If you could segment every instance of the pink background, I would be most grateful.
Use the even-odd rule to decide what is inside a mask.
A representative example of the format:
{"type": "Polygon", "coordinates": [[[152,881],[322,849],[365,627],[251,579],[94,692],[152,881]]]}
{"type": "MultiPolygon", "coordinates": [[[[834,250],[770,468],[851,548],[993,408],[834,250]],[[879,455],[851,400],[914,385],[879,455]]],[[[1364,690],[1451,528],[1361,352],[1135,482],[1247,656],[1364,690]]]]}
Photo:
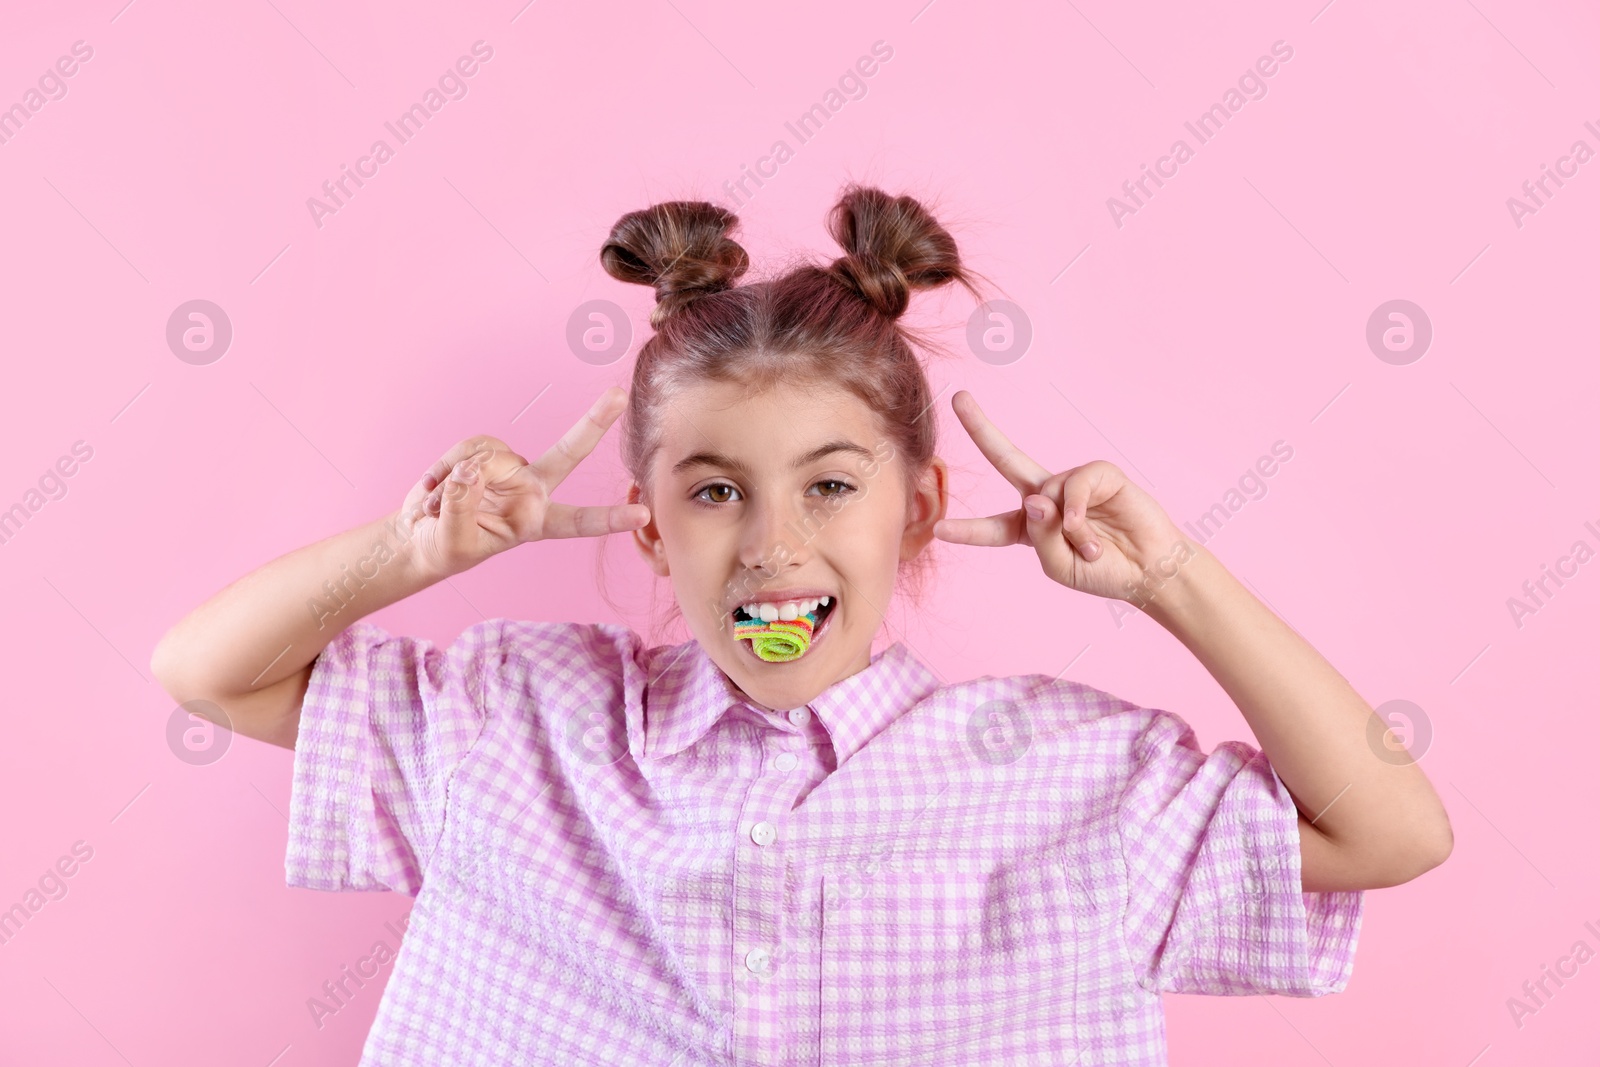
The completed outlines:
{"type": "MultiPolygon", "coordinates": [[[[94,854],[0,952],[0,1063],[352,1065],[380,1000],[374,983],[318,1030],[305,1002],[407,914],[407,898],[288,890],[283,875],[292,753],[242,738],[206,767],[176,759],[164,733],[173,706],[147,668],[155,641],[199,602],[272,557],[392,511],[419,473],[459,438],[484,431],[540,453],[610,384],[626,384],[652,295],[604,276],[596,252],[617,217],[661,199],[710,198],[784,138],[795,153],[740,210],[757,274],[792,252],[833,258],[822,217],[849,177],[925,197],[1033,325],[1032,347],[1001,366],[966,349],[967,298],[925,297],[913,317],[940,326],[958,358],[932,361],[944,453],[956,468],[954,515],[1015,508],[1018,496],[970,445],[948,405],[966,387],[1020,446],[1055,471],[1101,457],[1133,474],[1181,522],[1207,511],[1280,439],[1294,453],[1208,544],[1374,703],[1413,701],[1433,729],[1422,761],[1454,820],[1454,857],[1415,883],[1372,892],[1349,991],[1325,999],[1168,997],[1172,1064],[1543,1064],[1594,1059],[1600,962],[1590,962],[1519,1029],[1505,1002],[1581,939],[1600,950],[1600,865],[1593,842],[1597,563],[1590,562],[1519,628],[1506,602],[1579,540],[1600,549],[1600,479],[1595,470],[1594,236],[1600,217],[1600,161],[1591,161],[1519,228],[1505,202],[1600,122],[1595,13],[1576,2],[1110,4],[818,3],[792,7],[718,3],[366,5],[113,0],[45,14],[11,3],[0,39],[0,107],[18,100],[79,39],[94,53],[0,150],[0,194],[9,205],[0,283],[8,405],[0,429],[0,508],[25,502],[44,471],[82,439],[94,453],[0,550],[9,708],[0,761],[0,908],[16,902],[79,840],[94,854]],[[305,203],[480,38],[495,53],[438,114],[319,229],[305,203]],[[581,362],[564,339],[573,309],[591,299],[615,300],[632,317],[633,348],[609,366],[581,362]],[[1379,360],[1364,340],[1368,315],[1391,298],[1415,301],[1434,324],[1432,347],[1406,366],[1379,360]],[[178,360],[164,336],[175,307],[214,300],[232,320],[232,347],[208,366],[178,360]],[[1281,39],[1294,54],[1207,145],[1183,129],[1281,39]],[[784,129],[880,39],[894,54],[804,146],[784,129]],[[1119,228],[1105,202],[1182,136],[1196,154],[1119,228]]],[[[938,546],[941,573],[925,613],[894,610],[891,630],[946,679],[1056,671],[1190,720],[1206,748],[1250,732],[1222,689],[1159,625],[1049,583],[1032,553],[938,546]],[[1017,603],[1046,604],[1064,621],[1054,632],[1021,635],[997,625],[1017,603]]],[[[623,538],[529,545],[376,615],[374,622],[443,642],[483,617],[622,621],[650,634],[651,580],[623,538]],[[601,547],[612,608],[593,577],[601,547]]],[[[571,503],[621,499],[614,433],[562,488],[571,503]]]]}

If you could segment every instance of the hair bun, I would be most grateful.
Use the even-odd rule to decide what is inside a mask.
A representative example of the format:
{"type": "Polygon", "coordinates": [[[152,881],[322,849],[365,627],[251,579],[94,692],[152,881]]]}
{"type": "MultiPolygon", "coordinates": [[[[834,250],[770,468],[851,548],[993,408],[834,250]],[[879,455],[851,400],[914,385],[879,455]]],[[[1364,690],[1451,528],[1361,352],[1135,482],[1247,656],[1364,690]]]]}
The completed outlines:
{"type": "Polygon", "coordinates": [[[723,208],[705,201],[668,201],[623,216],[613,228],[599,255],[607,273],[621,281],[654,286],[658,303],[650,315],[653,328],[699,296],[727,289],[749,268],[749,257],[745,250],[728,236],[740,224],[737,216],[723,208]]]}
{"type": "Polygon", "coordinates": [[[908,196],[891,196],[880,189],[853,184],[848,186],[829,214],[828,231],[846,253],[827,268],[882,314],[896,319],[908,308],[911,290],[935,287],[963,275],[955,240],[915,198],[908,196]]]}

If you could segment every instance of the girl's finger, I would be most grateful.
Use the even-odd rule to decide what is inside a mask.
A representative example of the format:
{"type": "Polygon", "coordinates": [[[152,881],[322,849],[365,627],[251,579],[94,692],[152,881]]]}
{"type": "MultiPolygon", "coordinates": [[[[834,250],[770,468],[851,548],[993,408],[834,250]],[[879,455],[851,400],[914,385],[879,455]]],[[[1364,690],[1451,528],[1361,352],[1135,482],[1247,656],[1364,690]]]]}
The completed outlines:
{"type": "Polygon", "coordinates": [[[431,471],[422,482],[427,491],[423,503],[426,514],[438,515],[441,496],[451,488],[450,472],[463,462],[474,462],[485,493],[491,487],[503,492],[518,485],[521,480],[528,477],[530,469],[523,458],[515,452],[505,449],[495,449],[485,446],[454,460],[441,476],[435,477],[431,471]]]}
{"type": "Polygon", "coordinates": [[[956,544],[1002,547],[1026,542],[1026,520],[1020,508],[1012,511],[981,518],[943,519],[936,523],[933,530],[935,537],[956,544]]]}
{"type": "Polygon", "coordinates": [[[1085,560],[1097,560],[1101,554],[1101,545],[1094,535],[1094,528],[1090,524],[1090,505],[1093,501],[1094,487],[1098,481],[1098,472],[1080,469],[1071,476],[1062,488],[1061,532],[1067,534],[1067,539],[1085,560]]]}
{"type": "Polygon", "coordinates": [[[573,506],[551,501],[547,507],[542,527],[541,539],[600,536],[640,528],[650,521],[651,516],[647,506],[642,504],[628,504],[592,506],[573,506]]]}
{"type": "Polygon", "coordinates": [[[578,422],[569,430],[531,466],[533,472],[541,477],[547,490],[553,490],[598,443],[608,428],[624,409],[628,394],[619,387],[614,386],[607,389],[578,422]]]}
{"type": "Polygon", "coordinates": [[[477,519],[478,508],[483,495],[484,479],[475,461],[466,459],[458,463],[439,488],[441,492],[438,508],[441,539],[453,554],[459,554],[464,557],[478,549],[480,535],[477,519]]]}
{"type": "Polygon", "coordinates": [[[1091,561],[1099,557],[1100,547],[1095,533],[1087,518],[1087,511],[1093,502],[1093,494],[1098,482],[1098,474],[1092,467],[1086,466],[1073,469],[1055,476],[1045,483],[1040,494],[1054,500],[1063,500],[1060,515],[1060,531],[1083,559],[1091,561]]]}
{"type": "Polygon", "coordinates": [[[1037,494],[1024,498],[1024,509],[1033,504],[1041,511],[1041,517],[1035,520],[1030,516],[1027,521],[1029,533],[1046,574],[1060,584],[1069,585],[1075,562],[1073,550],[1061,535],[1061,520],[1060,511],[1051,497],[1037,494]]]}
{"type": "Polygon", "coordinates": [[[463,441],[454,446],[429,468],[423,477],[422,486],[436,496],[442,483],[446,480],[457,464],[466,459],[474,459],[482,466],[494,455],[494,443],[490,438],[474,437],[463,441]]]}
{"type": "Polygon", "coordinates": [[[1024,494],[1038,492],[1042,483],[1051,476],[1051,472],[1018,449],[983,413],[970,393],[959,389],[952,399],[952,406],[963,425],[982,453],[1011,484],[1024,494]]]}

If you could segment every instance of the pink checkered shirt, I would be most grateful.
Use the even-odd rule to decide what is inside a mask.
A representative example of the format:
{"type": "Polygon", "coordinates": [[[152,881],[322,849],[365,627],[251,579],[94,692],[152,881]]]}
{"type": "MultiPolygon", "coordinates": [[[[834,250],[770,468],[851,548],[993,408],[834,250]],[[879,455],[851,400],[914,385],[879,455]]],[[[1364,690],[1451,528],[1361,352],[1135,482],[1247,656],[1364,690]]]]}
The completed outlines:
{"type": "Polygon", "coordinates": [[[773,713],[747,704],[696,641],[649,648],[624,625],[491,620],[468,627],[447,649],[358,620],[316,660],[295,749],[286,881],[317,890],[391,890],[417,898],[360,1061],[363,1067],[533,1064],[698,1067],[711,1064],[1038,1065],[1166,1064],[1162,992],[1315,996],[1343,990],[1351,973],[1365,896],[1359,892],[1301,892],[1296,807],[1263,753],[1233,740],[1204,755],[1184,720],[1077,683],[1032,674],[944,685],[899,642],[801,708],[773,713]]]}

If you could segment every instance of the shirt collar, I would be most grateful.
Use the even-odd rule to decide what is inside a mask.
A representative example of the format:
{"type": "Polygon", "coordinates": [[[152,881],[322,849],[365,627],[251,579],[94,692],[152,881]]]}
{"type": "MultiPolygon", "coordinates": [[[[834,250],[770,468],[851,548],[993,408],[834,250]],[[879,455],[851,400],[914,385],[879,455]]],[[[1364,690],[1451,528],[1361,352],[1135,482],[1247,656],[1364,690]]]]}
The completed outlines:
{"type": "MultiPolygon", "coordinates": [[[[646,759],[665,759],[694,744],[732,707],[749,703],[696,639],[659,650],[646,685],[643,753],[646,759]]],[[[828,732],[835,751],[836,765],[842,764],[897,717],[939,688],[937,677],[901,642],[895,642],[873,657],[866,668],[831,685],[807,704],[828,732]]],[[[774,714],[758,708],[760,715],[774,714]]]]}

